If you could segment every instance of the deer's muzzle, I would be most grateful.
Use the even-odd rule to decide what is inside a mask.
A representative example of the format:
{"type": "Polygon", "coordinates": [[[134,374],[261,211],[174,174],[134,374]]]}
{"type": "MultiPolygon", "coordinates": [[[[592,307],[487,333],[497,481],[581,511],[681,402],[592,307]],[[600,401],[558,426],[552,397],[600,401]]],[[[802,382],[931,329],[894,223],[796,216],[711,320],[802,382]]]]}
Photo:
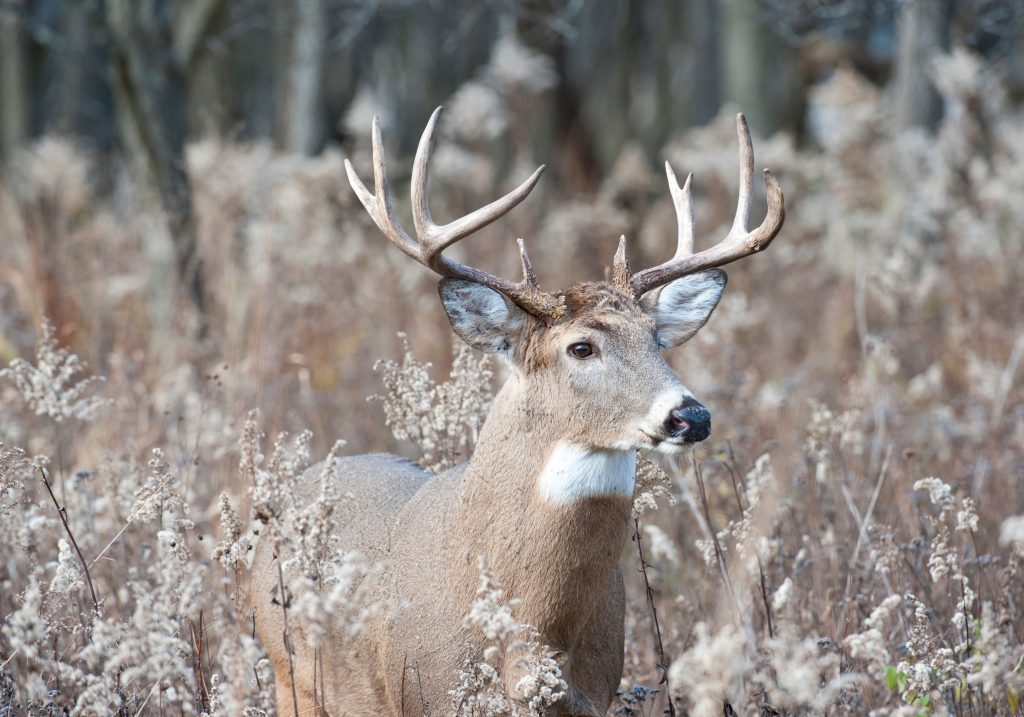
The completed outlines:
{"type": "Polygon", "coordinates": [[[679,406],[671,410],[665,425],[667,433],[674,438],[680,438],[689,444],[705,440],[711,434],[711,417],[709,411],[702,405],[693,399],[687,399],[679,406]]]}

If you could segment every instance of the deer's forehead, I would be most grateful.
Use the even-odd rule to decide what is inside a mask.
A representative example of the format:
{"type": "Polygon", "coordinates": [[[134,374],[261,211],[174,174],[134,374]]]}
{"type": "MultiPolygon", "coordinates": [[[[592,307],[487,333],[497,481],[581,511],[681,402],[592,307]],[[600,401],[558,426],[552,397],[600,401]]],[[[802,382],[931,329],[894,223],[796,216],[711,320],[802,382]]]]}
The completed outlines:
{"type": "Polygon", "coordinates": [[[609,284],[602,282],[576,284],[564,292],[566,312],[562,321],[555,325],[556,333],[587,330],[610,334],[648,333],[654,329],[654,321],[641,308],[636,300],[609,284]]]}
{"type": "Polygon", "coordinates": [[[571,317],[576,314],[595,311],[608,311],[621,312],[639,309],[633,298],[607,282],[581,282],[571,286],[561,294],[564,298],[567,315],[571,317]]]}
{"type": "Polygon", "coordinates": [[[655,323],[651,317],[638,309],[629,311],[592,311],[580,313],[561,322],[550,329],[549,336],[561,338],[572,335],[589,336],[600,334],[609,337],[620,337],[647,336],[655,331],[655,323]]]}

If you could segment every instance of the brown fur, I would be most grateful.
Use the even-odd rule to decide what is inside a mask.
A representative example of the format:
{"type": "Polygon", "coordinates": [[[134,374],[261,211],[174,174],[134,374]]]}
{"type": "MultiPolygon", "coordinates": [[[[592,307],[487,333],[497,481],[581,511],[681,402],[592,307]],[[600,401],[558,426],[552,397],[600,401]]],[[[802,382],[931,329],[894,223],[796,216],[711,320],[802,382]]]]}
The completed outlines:
{"type": "MultiPolygon", "coordinates": [[[[515,618],[536,626],[543,641],[557,651],[570,691],[553,715],[604,715],[619,683],[623,659],[624,591],[617,563],[628,536],[630,499],[607,494],[555,504],[539,496],[535,483],[558,440],[607,449],[635,439],[627,430],[668,384],[679,383],[657,351],[654,323],[633,300],[608,284],[579,284],[565,292],[566,317],[549,327],[531,318],[516,344],[517,370],[497,395],[470,462],[434,478],[392,456],[361,456],[342,460],[332,478],[355,499],[344,504],[347,545],[392,565],[382,595],[403,605],[396,615],[380,619],[355,645],[332,635],[324,655],[326,710],[329,715],[443,715],[451,713],[449,691],[467,655],[479,657],[484,636],[462,625],[479,580],[478,556],[483,555],[508,596],[520,599],[515,618]],[[563,347],[583,337],[598,343],[606,359],[579,371],[563,347]]],[[[293,714],[288,661],[283,642],[282,609],[271,601],[277,579],[272,546],[259,545],[254,559],[252,595],[256,626],[275,667],[281,714],[293,714]]],[[[302,627],[291,639],[296,649],[294,672],[300,712],[313,715],[313,657],[298,638],[302,627]]]]}

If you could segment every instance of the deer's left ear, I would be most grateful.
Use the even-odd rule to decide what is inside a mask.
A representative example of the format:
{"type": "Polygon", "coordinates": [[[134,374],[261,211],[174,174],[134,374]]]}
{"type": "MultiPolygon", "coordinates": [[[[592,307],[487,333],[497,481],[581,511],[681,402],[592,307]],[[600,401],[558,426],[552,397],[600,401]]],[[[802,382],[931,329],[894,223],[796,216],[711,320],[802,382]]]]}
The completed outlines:
{"type": "Polygon", "coordinates": [[[644,294],[640,301],[642,307],[656,322],[660,348],[669,348],[680,345],[692,337],[706,323],[719,301],[727,282],[727,275],[722,269],[711,269],[678,279],[664,286],[644,294]]]}

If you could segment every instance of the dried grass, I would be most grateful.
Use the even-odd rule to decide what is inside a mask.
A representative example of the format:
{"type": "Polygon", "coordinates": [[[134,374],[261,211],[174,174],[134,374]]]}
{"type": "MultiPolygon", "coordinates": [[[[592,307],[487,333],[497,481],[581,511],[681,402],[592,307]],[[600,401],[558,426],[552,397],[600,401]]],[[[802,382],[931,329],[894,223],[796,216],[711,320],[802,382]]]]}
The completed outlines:
{"type": "MultiPolygon", "coordinates": [[[[1024,702],[1024,393],[1020,376],[1024,296],[1019,229],[1024,223],[1024,122],[979,62],[958,50],[940,68],[949,114],[936,136],[891,134],[871,92],[848,100],[873,109],[820,114],[833,125],[821,150],[796,150],[786,136],[758,143],[760,164],[773,166],[788,194],[787,228],[768,253],[735,267],[722,307],[696,340],[669,359],[715,415],[715,435],[690,464],[664,465],[666,479],[647,469],[636,505],[666,654],[674,660],[664,685],[641,576],[627,569],[627,668],[615,714],[657,714],[670,693],[680,714],[1014,715],[1024,702]]],[[[0,380],[0,714],[271,714],[272,675],[234,598],[254,527],[238,516],[263,515],[295,559],[323,578],[290,605],[316,620],[336,610],[352,611],[355,631],[367,606],[359,590],[373,570],[314,530],[340,496],[325,495],[302,517],[289,507],[286,480],[344,436],[347,451],[396,450],[437,469],[466,457],[490,393],[488,369],[463,352],[447,389],[433,383],[426,365],[449,365],[449,332],[429,274],[384,245],[348,191],[337,153],[302,161],[264,148],[204,140],[189,151],[202,253],[210,269],[212,343],[194,346],[181,338],[188,318],[173,300],[168,242],[151,208],[124,177],[102,198],[91,190],[94,160],[64,140],[46,140],[20,157],[16,182],[0,193],[0,357],[8,367],[0,380]],[[416,391],[365,404],[380,384],[373,364],[406,350],[394,331],[405,331],[419,358],[383,369],[389,389],[414,380],[416,391]],[[94,607],[79,559],[38,476],[41,466],[53,477],[54,495],[88,564],[99,605],[94,607]],[[412,439],[412,447],[383,431],[386,415],[412,439]],[[415,425],[398,423],[406,403],[415,396],[415,425]],[[89,382],[75,356],[82,356],[104,383],[89,382]],[[264,459],[262,431],[282,436],[264,459]],[[45,315],[55,328],[34,336],[45,315]],[[260,408],[260,425],[244,417],[260,408]]],[[[545,284],[600,276],[621,229],[640,239],[635,264],[649,263],[668,251],[674,229],[666,191],[643,180],[634,155],[595,197],[561,197],[553,187],[459,251],[472,262],[514,276],[511,236],[533,236],[545,284]]],[[[736,178],[731,120],[727,116],[666,146],[675,167],[695,169],[702,235],[728,223],[736,178]]],[[[482,142],[462,139],[448,159],[489,182],[505,183],[482,142]]],[[[455,215],[489,192],[455,183],[436,189],[438,216],[455,215]]],[[[510,89],[524,80],[496,71],[482,78],[507,101],[484,107],[509,114],[488,133],[519,123],[510,89]]],[[[536,645],[548,682],[524,684],[519,697],[549,699],[559,690],[536,645]]],[[[462,701],[460,710],[486,714],[486,703],[462,701]]],[[[467,116],[480,112],[466,90],[467,116]]],[[[466,666],[478,676],[487,661],[466,666]]]]}

